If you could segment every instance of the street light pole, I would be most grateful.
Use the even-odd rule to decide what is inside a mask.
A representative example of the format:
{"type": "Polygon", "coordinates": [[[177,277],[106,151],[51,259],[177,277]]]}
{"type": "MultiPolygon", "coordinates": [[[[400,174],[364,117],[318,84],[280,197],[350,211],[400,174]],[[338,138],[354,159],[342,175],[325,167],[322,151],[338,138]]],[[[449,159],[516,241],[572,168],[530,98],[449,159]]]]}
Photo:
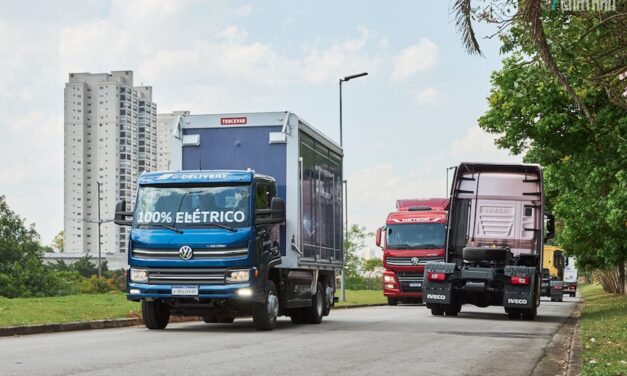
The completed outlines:
{"type": "MultiPolygon", "coordinates": [[[[340,147],[343,147],[343,128],[342,105],[342,83],[350,81],[350,80],[368,75],[367,71],[357,74],[349,75],[339,79],[339,115],[340,137],[340,147]]],[[[348,215],[347,192],[347,180],[343,180],[345,192],[344,196],[345,204],[345,209],[344,214],[345,220],[344,243],[346,244],[348,232],[348,215]]],[[[345,290],[344,271],[342,270],[340,282],[341,290],[340,301],[345,302],[345,290]]],[[[342,172],[344,172],[343,165],[342,167],[342,172]]]]}
{"type": "Polygon", "coordinates": [[[100,194],[102,182],[97,181],[97,185],[98,189],[97,193],[98,207],[98,275],[99,279],[102,275],[101,258],[101,226],[102,222],[101,217],[101,207],[100,194]]]}

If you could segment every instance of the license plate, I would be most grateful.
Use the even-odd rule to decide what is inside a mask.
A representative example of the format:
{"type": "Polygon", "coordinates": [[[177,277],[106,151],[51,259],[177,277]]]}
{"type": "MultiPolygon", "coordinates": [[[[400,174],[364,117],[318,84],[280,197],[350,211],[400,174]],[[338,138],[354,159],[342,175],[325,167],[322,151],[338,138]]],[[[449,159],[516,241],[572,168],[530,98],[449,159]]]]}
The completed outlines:
{"type": "Polygon", "coordinates": [[[172,295],[187,296],[197,296],[198,294],[198,286],[172,286],[172,295]]]}
{"type": "Polygon", "coordinates": [[[414,287],[418,288],[422,286],[422,283],[418,282],[413,282],[415,283],[411,283],[410,282],[409,287],[414,287]]]}

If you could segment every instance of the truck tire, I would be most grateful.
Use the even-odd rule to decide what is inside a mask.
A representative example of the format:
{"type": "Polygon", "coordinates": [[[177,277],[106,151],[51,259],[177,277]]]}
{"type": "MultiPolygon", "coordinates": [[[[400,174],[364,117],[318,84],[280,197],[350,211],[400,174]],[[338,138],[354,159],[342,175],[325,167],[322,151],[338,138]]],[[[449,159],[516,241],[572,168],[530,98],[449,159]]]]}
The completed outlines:
{"type": "Polygon", "coordinates": [[[520,319],[521,315],[521,314],[520,310],[512,308],[508,308],[510,309],[506,309],[506,312],[509,320],[516,320],[520,319]]]}
{"type": "Polygon", "coordinates": [[[319,281],[317,284],[316,293],[312,298],[312,306],[305,308],[307,323],[312,324],[320,324],[323,318],[324,312],[324,304],[325,306],[324,298],[324,294],[322,289],[322,285],[319,281]]]}
{"type": "Polygon", "coordinates": [[[396,306],[398,303],[398,299],[396,298],[389,297],[387,298],[388,304],[388,305],[392,306],[396,306]]]}
{"type": "Polygon", "coordinates": [[[485,261],[506,262],[508,253],[507,250],[500,248],[490,249],[492,248],[470,248],[468,247],[463,249],[462,254],[463,259],[467,261],[476,262],[481,261],[485,261]]]}
{"type": "Polygon", "coordinates": [[[215,314],[209,314],[211,315],[206,315],[202,317],[204,322],[209,324],[210,323],[218,323],[217,318],[215,314]]]}
{"type": "Polygon", "coordinates": [[[430,307],[431,313],[434,316],[440,316],[444,315],[445,310],[443,305],[439,304],[435,304],[430,307]]]}
{"type": "Polygon", "coordinates": [[[574,292],[572,292],[570,293],[569,294],[570,297],[575,297],[576,295],[576,293],[574,292]]]}
{"type": "Polygon", "coordinates": [[[141,302],[142,316],[146,328],[153,330],[157,329],[159,330],[164,329],[168,325],[170,316],[170,312],[167,306],[163,303],[159,301],[147,301],[143,298],[141,302]]]}
{"type": "Polygon", "coordinates": [[[444,311],[447,317],[448,316],[457,316],[461,309],[461,305],[457,304],[446,304],[448,305],[444,305],[444,311]]]}
{"type": "Polygon", "coordinates": [[[272,280],[268,280],[265,289],[265,297],[264,302],[259,302],[253,303],[252,311],[253,321],[256,329],[262,331],[270,331],[275,328],[279,307],[279,301],[275,284],[272,280]]]}
{"type": "Polygon", "coordinates": [[[217,323],[233,323],[234,321],[234,316],[232,315],[226,315],[220,316],[220,315],[216,318],[217,323]]]}
{"type": "MultiPolygon", "coordinates": [[[[324,309],[323,316],[328,316],[330,313],[332,305],[333,304],[329,302],[329,296],[327,296],[327,292],[329,291],[330,285],[326,283],[325,282],[323,291],[324,293],[324,309]]],[[[333,301],[332,297],[330,298],[331,302],[333,301]]]]}

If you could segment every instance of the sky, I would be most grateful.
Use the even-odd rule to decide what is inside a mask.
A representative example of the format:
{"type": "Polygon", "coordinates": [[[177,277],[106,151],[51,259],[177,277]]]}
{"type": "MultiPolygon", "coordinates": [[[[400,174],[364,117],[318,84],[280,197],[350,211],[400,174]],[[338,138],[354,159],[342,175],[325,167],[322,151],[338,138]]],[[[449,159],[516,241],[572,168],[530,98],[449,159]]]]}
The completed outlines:
{"type": "Polygon", "coordinates": [[[500,68],[499,41],[482,38],[495,32],[479,25],[478,32],[485,57],[467,55],[457,35],[449,1],[258,1],[140,0],[26,1],[0,0],[0,195],[4,195],[13,211],[35,226],[45,245],[63,228],[63,90],[70,72],[100,73],[115,70],[134,70],[135,85],[151,85],[159,113],[189,109],[194,114],[291,110],[339,143],[339,77],[366,71],[369,75],[343,84],[343,128],[345,175],[348,181],[349,223],[365,226],[368,231],[376,231],[399,198],[443,197],[446,193],[446,168],[462,161],[522,161],[493,145],[494,136],[484,133],[477,125],[477,120],[488,108],[491,72],[500,68]]]}

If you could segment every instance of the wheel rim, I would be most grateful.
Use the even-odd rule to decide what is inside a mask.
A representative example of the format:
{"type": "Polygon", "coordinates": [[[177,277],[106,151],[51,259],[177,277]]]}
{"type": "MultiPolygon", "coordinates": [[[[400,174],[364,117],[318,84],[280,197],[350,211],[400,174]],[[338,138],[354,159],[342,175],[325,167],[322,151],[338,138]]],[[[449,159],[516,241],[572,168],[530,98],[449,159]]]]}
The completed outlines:
{"type": "Polygon", "coordinates": [[[316,295],[316,310],[319,316],[321,316],[323,311],[323,301],[321,291],[319,290],[316,295]]]}
{"type": "Polygon", "coordinates": [[[274,320],[277,318],[279,305],[278,298],[273,292],[269,292],[267,298],[267,308],[268,316],[270,320],[274,320]]]}

